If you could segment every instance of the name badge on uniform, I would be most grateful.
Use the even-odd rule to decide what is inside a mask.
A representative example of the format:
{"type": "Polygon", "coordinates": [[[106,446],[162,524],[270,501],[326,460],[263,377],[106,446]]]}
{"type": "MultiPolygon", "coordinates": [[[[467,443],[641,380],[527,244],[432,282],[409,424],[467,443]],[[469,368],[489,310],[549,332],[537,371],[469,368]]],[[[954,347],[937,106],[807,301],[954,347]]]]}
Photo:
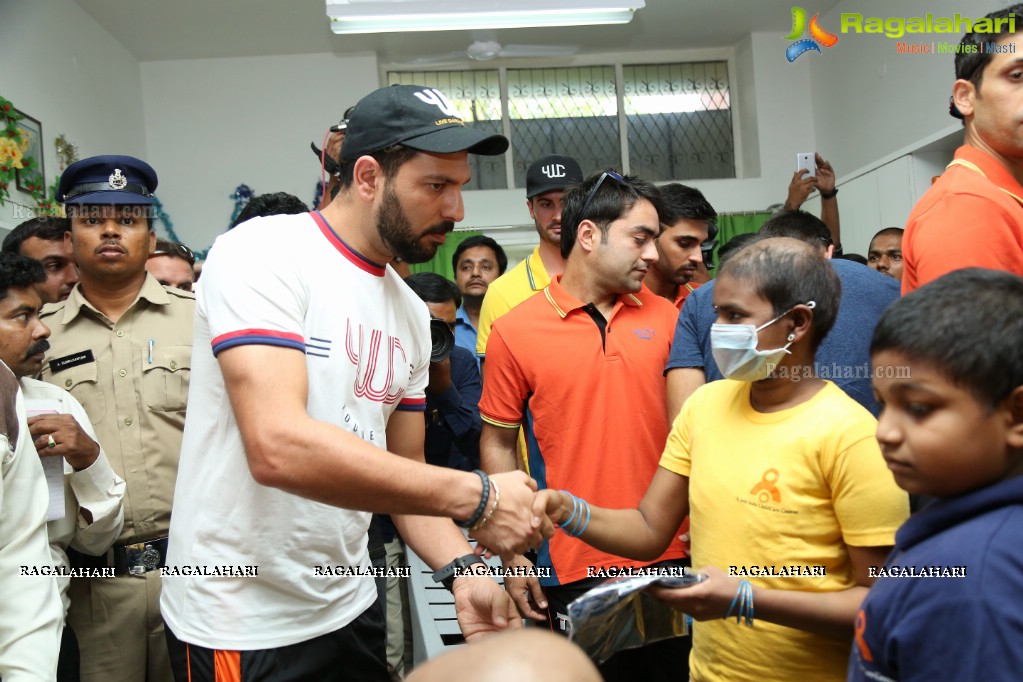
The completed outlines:
{"type": "Polygon", "coordinates": [[[86,349],[60,358],[56,358],[50,361],[50,369],[52,373],[57,373],[63,370],[80,365],[95,362],[94,354],[91,349],[86,349]]]}

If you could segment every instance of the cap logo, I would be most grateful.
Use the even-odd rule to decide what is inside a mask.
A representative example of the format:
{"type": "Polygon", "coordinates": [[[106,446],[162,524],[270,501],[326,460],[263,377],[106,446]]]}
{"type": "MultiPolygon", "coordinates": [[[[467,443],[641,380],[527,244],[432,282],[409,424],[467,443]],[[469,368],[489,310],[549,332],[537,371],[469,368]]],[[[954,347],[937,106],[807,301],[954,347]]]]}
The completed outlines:
{"type": "Polygon", "coordinates": [[[433,88],[413,93],[414,95],[424,103],[436,106],[446,115],[450,117],[459,117],[459,112],[447,97],[440,91],[433,88]]]}
{"type": "Polygon", "coordinates": [[[127,178],[122,174],[121,170],[115,168],[114,173],[109,176],[108,181],[111,188],[115,190],[121,190],[125,188],[127,184],[127,178]]]}
{"type": "Polygon", "coordinates": [[[547,164],[541,167],[541,172],[547,177],[551,179],[558,178],[563,178],[567,176],[565,165],[556,163],[554,164],[547,164]]]}

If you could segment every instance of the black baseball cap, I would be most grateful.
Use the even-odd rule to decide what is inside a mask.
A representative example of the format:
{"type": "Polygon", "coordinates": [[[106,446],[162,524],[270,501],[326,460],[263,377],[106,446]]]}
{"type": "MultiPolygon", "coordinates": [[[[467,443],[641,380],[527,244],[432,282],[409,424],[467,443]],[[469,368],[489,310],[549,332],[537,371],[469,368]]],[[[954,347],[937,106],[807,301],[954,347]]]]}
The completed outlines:
{"type": "Polygon", "coordinates": [[[437,153],[465,152],[490,156],[503,154],[508,149],[509,141],[503,135],[486,133],[467,126],[446,96],[436,88],[414,85],[396,85],[376,90],[359,101],[349,117],[345,140],[341,152],[341,162],[350,162],[362,156],[398,144],[422,151],[437,153]]]}
{"type": "Polygon", "coordinates": [[[526,179],[527,199],[554,190],[563,190],[570,185],[581,182],[584,177],[579,163],[571,157],[559,155],[550,155],[533,162],[527,169],[526,179]]]}

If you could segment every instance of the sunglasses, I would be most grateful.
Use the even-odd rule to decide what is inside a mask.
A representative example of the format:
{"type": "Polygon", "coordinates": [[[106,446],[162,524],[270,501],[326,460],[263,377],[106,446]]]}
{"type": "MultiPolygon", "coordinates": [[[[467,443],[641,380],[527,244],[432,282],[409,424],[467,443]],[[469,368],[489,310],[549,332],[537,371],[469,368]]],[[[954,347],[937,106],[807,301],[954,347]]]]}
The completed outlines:
{"type": "Polygon", "coordinates": [[[580,221],[586,214],[588,208],[596,194],[605,180],[610,177],[612,179],[624,185],[627,184],[624,178],[618,173],[609,169],[602,173],[598,180],[587,194],[579,214],[580,221]]]}
{"type": "Polygon", "coordinates": [[[150,257],[155,256],[164,255],[181,258],[189,262],[193,267],[195,263],[195,256],[191,249],[184,245],[175,243],[171,243],[167,247],[159,248],[153,251],[150,257]]]}

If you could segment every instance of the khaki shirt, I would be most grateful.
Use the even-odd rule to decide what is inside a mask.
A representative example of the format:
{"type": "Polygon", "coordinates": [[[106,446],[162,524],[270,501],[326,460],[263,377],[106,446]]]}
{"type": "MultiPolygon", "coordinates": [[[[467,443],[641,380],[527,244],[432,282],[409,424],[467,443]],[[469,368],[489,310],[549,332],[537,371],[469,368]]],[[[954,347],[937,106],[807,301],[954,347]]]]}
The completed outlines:
{"type": "Polygon", "coordinates": [[[70,392],[83,405],[92,422],[99,441],[115,472],[128,483],[124,501],[124,526],[117,544],[147,540],[167,535],[184,423],[190,373],[194,303],[193,294],[162,286],[148,273],[138,296],[115,325],[87,301],[77,284],[66,301],[44,307],[41,318],[51,331],[50,348],[45,357],[41,378],[70,392]]]}

